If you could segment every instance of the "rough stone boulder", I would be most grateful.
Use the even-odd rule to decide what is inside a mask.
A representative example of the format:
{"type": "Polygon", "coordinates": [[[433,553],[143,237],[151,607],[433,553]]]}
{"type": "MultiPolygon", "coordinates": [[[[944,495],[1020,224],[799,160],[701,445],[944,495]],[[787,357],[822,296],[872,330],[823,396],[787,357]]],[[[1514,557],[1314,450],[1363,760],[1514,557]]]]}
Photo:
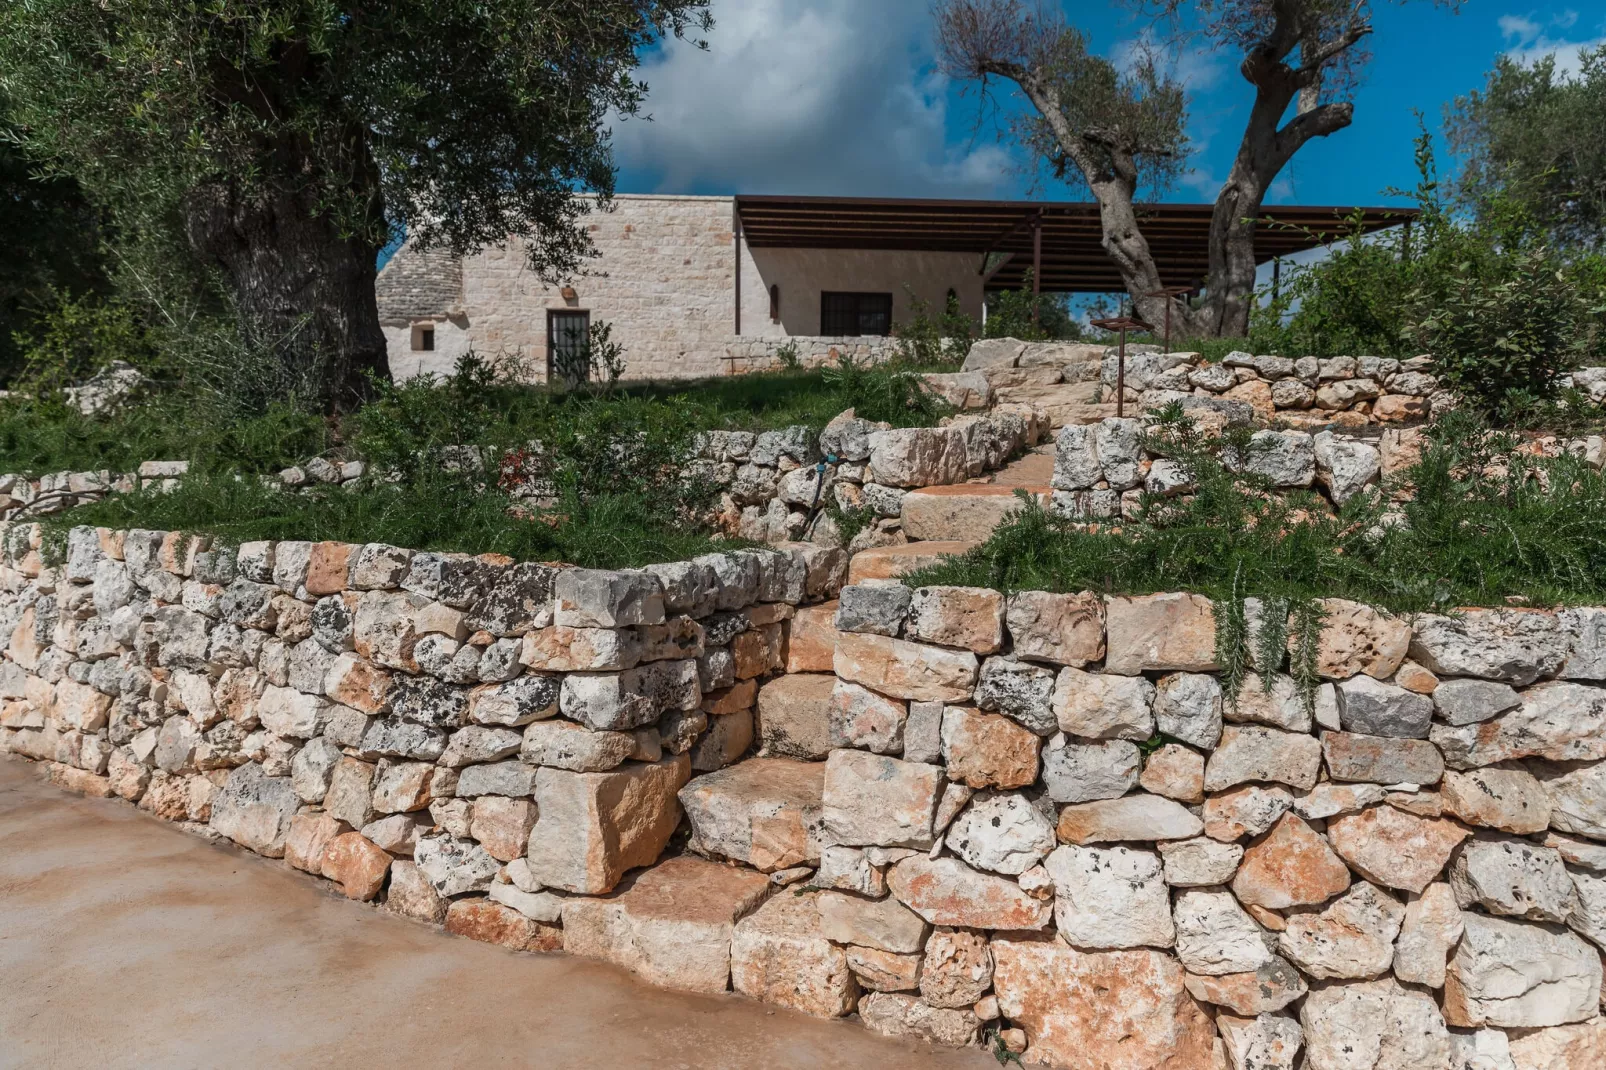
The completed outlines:
{"type": "Polygon", "coordinates": [[[1299,1014],[1306,1041],[1306,1064],[1309,1070],[1442,1070],[1449,1067],[1450,1041],[1444,1018],[1429,994],[1404,988],[1390,977],[1376,980],[1314,986],[1299,1014]]]}
{"type": "Polygon", "coordinates": [[[1584,1021],[1598,1015],[1602,970],[1600,954],[1576,935],[1557,927],[1463,912],[1464,933],[1449,964],[1444,997],[1444,1013],[1449,1024],[1465,1027],[1537,1028],[1584,1021]]]}
{"type": "Polygon", "coordinates": [[[974,870],[956,858],[930,859],[920,854],[898,861],[889,874],[888,883],[895,897],[927,921],[935,925],[983,929],[1030,930],[1043,928],[1050,920],[1052,904],[1031,897],[1014,880],[974,870]]]}
{"type": "Polygon", "coordinates": [[[210,824],[213,829],[244,847],[267,857],[282,857],[285,850],[285,840],[300,803],[289,777],[269,777],[259,763],[248,763],[230,772],[221,790],[213,797],[210,824]]]}
{"type": "Polygon", "coordinates": [[[823,1018],[842,1017],[853,1011],[859,994],[858,983],[849,966],[846,953],[826,939],[821,926],[817,892],[799,894],[783,893],[768,900],[763,907],[735,924],[731,942],[731,979],[734,990],[750,997],[823,1018]]]}
{"type": "Polygon", "coordinates": [[[833,750],[825,764],[823,799],[825,825],[833,842],[846,845],[898,846],[922,849],[931,847],[934,837],[933,820],[944,779],[941,767],[851,750],[833,750]]]}
{"type": "Polygon", "coordinates": [[[752,758],[707,775],[697,777],[680,790],[679,798],[692,828],[691,850],[713,857],[743,862],[765,873],[819,862],[826,764],[774,758],[752,758]]]}
{"type": "Polygon", "coordinates": [[[571,892],[596,895],[610,891],[628,869],[654,863],[679,823],[681,813],[676,794],[690,777],[690,756],[678,755],[653,763],[629,763],[615,772],[579,773],[544,767],[537,773],[534,792],[539,817],[530,835],[527,854],[531,872],[541,884],[571,892]]]}
{"type": "Polygon", "coordinates": [[[1185,989],[1182,967],[1172,955],[1157,950],[1081,951],[1050,937],[1034,938],[1011,935],[993,940],[994,987],[1001,1013],[1028,1034],[1027,1058],[1035,1063],[1092,1070],[1214,1070],[1214,1032],[1209,1019],[1185,989]]]}
{"type": "Polygon", "coordinates": [[[1113,597],[1107,600],[1107,637],[1106,672],[1130,676],[1153,670],[1211,671],[1215,669],[1215,625],[1210,599],[1195,594],[1158,594],[1138,597],[1113,597]]]}
{"type": "Polygon", "coordinates": [[[672,858],[639,873],[608,898],[573,898],[562,907],[564,951],[614,963],[657,986],[692,992],[716,993],[728,990],[732,934],[736,922],[764,902],[770,888],[769,881],[760,874],[694,858],[672,858]]]}
{"type": "Polygon", "coordinates": [[[837,644],[834,665],[836,675],[884,695],[918,701],[966,702],[970,700],[979,667],[975,653],[951,650],[879,635],[842,633],[837,644]]]}

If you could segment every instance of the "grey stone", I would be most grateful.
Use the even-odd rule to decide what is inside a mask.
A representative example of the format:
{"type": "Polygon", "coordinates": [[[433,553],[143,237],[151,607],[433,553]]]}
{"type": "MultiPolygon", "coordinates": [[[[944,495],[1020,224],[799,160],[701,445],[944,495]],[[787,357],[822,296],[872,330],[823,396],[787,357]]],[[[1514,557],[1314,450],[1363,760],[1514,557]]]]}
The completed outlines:
{"type": "Polygon", "coordinates": [[[560,626],[611,628],[662,623],[665,617],[662,587],[657,577],[649,573],[584,569],[565,569],[558,573],[552,587],[552,595],[555,601],[554,623],[560,626]]]}
{"type": "Polygon", "coordinates": [[[652,663],[619,673],[570,673],[563,677],[560,695],[560,709],[563,715],[579,722],[596,731],[627,730],[653,724],[665,711],[694,711],[702,699],[696,660],[687,659],[652,663]]]}
{"type": "Polygon", "coordinates": [[[332,775],[342,756],[341,748],[324,736],[319,736],[307,742],[296,754],[291,767],[291,781],[296,794],[303,802],[314,805],[320,805],[329,791],[332,775]]]}
{"type": "Polygon", "coordinates": [[[488,890],[502,865],[476,842],[447,835],[420,837],[414,851],[415,862],[438,894],[447,897],[488,890]]]}
{"type": "Polygon", "coordinates": [[[1103,477],[1103,471],[1099,461],[1094,426],[1067,424],[1057,435],[1052,485],[1055,490],[1071,491],[1092,489],[1103,477]]]}
{"type": "Polygon", "coordinates": [[[1173,908],[1177,956],[1189,973],[1213,976],[1253,972],[1271,963],[1274,957],[1260,928],[1238,903],[1229,891],[1218,889],[1187,889],[1177,894],[1173,908]]]}
{"type": "Polygon", "coordinates": [[[1561,832],[1598,840],[1606,840],[1606,761],[1575,766],[1558,764],[1535,763],[1531,768],[1541,783],[1551,805],[1550,827],[1561,832]]]}
{"type": "Polygon", "coordinates": [[[1052,670],[1008,657],[994,656],[982,663],[974,700],[980,709],[1001,712],[1040,736],[1049,736],[1058,730],[1058,722],[1051,704],[1055,675],[1052,670]]]}
{"type": "Polygon", "coordinates": [[[1449,964],[1449,974],[1455,985],[1459,1016],[1465,1024],[1515,1028],[1539,1028],[1587,1020],[1598,1015],[1602,969],[1600,953],[1574,934],[1557,927],[1467,912],[1463,914],[1464,933],[1449,964]]]}
{"type": "Polygon", "coordinates": [[[1170,947],[1177,941],[1170,900],[1159,856],[1152,851],[1121,846],[1102,847],[1065,845],[1055,849],[1044,864],[1055,885],[1055,920],[1061,937],[1077,948],[1115,949],[1145,946],[1170,947]]]}
{"type": "Polygon", "coordinates": [[[1458,726],[1486,721],[1505,711],[1520,706],[1522,698],[1509,684],[1468,678],[1454,678],[1440,681],[1432,696],[1432,702],[1440,717],[1450,724],[1458,726]]]}
{"type": "Polygon", "coordinates": [[[1249,472],[1265,477],[1274,487],[1309,487],[1316,475],[1315,447],[1311,436],[1305,432],[1262,430],[1251,435],[1246,468],[1249,472]]]}
{"type": "Polygon", "coordinates": [[[1567,658],[1570,642],[1555,614],[1545,611],[1505,609],[1468,609],[1458,617],[1423,614],[1415,618],[1409,656],[1440,676],[1469,676],[1526,686],[1543,676],[1553,676],[1567,658]]]}
{"type": "Polygon", "coordinates": [[[299,801],[289,778],[267,776],[260,764],[248,763],[230,772],[221,789],[214,793],[209,823],[212,829],[250,850],[268,857],[282,857],[291,820],[299,808],[299,801]]]}
{"type": "Polygon", "coordinates": [[[1018,793],[985,793],[976,797],[947,830],[946,845],[975,869],[1017,876],[1038,863],[1056,846],[1054,822],[1018,793]]]}
{"type": "Polygon", "coordinates": [[[472,798],[484,795],[497,795],[518,798],[533,795],[538,768],[519,761],[504,761],[493,763],[469,766],[461,770],[456,795],[461,798],[472,798]]]}
{"type": "Polygon", "coordinates": [[[878,634],[895,637],[901,634],[909,609],[913,594],[911,589],[895,581],[872,581],[842,588],[834,624],[839,631],[878,634]]]}
{"type": "Polygon", "coordinates": [[[1221,737],[1223,718],[1223,694],[1216,678],[1207,674],[1175,673],[1161,678],[1155,689],[1154,705],[1155,727],[1162,734],[1207,750],[1215,747],[1221,737]]]}
{"type": "Polygon", "coordinates": [[[1112,489],[1123,490],[1137,486],[1141,478],[1140,464],[1142,457],[1143,423],[1138,419],[1109,417],[1100,422],[1095,431],[1095,442],[1104,478],[1112,489]]]}
{"type": "Polygon", "coordinates": [[[1326,430],[1316,435],[1313,440],[1317,471],[1317,480],[1324,485],[1335,503],[1342,505],[1376,479],[1381,469],[1381,461],[1379,451],[1365,443],[1340,438],[1332,432],[1326,430]]]}
{"type": "Polygon", "coordinates": [[[1376,680],[1365,673],[1337,683],[1337,700],[1341,723],[1345,731],[1370,735],[1414,739],[1426,739],[1433,715],[1433,703],[1428,697],[1376,680]]]}
{"type": "Polygon", "coordinates": [[[1576,890],[1558,852],[1521,840],[1481,836],[1462,845],[1449,870],[1449,882],[1462,909],[1477,906],[1493,914],[1560,923],[1565,922],[1577,906],[1576,890]]]}
{"type": "Polygon", "coordinates": [[[1042,778],[1050,798],[1059,803],[1079,803],[1120,797],[1136,785],[1141,772],[1141,756],[1137,745],[1125,739],[1091,743],[1067,742],[1063,747],[1046,749],[1042,754],[1042,778]]]}
{"type": "Polygon", "coordinates": [[[1227,884],[1236,872],[1244,855],[1244,847],[1235,843],[1223,843],[1207,837],[1161,842],[1157,846],[1163,860],[1165,881],[1171,887],[1204,887],[1227,884]]]}

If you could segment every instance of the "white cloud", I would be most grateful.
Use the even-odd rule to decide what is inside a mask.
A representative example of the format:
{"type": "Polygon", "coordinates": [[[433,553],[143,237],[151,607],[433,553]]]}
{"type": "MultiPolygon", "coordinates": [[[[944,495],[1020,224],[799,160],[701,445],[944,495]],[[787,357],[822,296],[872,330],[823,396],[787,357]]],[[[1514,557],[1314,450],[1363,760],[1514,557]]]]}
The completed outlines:
{"type": "Polygon", "coordinates": [[[713,187],[749,192],[951,196],[994,196],[1011,186],[1013,159],[987,130],[968,140],[973,116],[949,116],[946,81],[931,69],[931,23],[926,0],[744,0],[718,8],[707,52],[674,40],[645,59],[640,74],[650,87],[646,110],[654,121],[618,121],[613,128],[618,159],[627,168],[656,175],[660,192],[713,187]],[[957,144],[950,144],[950,119],[956,124],[957,144]]]}
{"type": "Polygon", "coordinates": [[[1537,60],[1553,54],[1557,72],[1566,75],[1576,74],[1582,69],[1580,51],[1593,50],[1606,44],[1606,34],[1589,39],[1575,41],[1550,36],[1550,30],[1567,31],[1577,25],[1579,18],[1577,11],[1567,10],[1543,23],[1523,15],[1503,15],[1498,20],[1500,31],[1508,42],[1507,57],[1525,65],[1530,65],[1537,60]]]}
{"type": "Polygon", "coordinates": [[[1136,37],[1118,42],[1110,51],[1110,59],[1121,71],[1131,71],[1146,54],[1153,57],[1160,72],[1179,82],[1188,94],[1192,95],[1218,88],[1230,66],[1214,48],[1205,44],[1194,44],[1182,48],[1161,42],[1152,30],[1146,29],[1136,37]]]}

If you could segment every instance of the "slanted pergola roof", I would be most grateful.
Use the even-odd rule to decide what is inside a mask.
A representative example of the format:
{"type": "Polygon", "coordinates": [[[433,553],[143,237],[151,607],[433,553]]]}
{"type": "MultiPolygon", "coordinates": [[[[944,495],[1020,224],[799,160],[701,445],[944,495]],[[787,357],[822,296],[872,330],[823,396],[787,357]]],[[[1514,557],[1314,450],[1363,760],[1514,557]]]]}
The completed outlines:
{"type": "MultiPolygon", "coordinates": [[[[738,195],[735,208],[746,241],[750,248],[803,248],[961,252],[976,253],[978,274],[987,275],[987,289],[1020,288],[1034,262],[1034,247],[1040,234],[1039,287],[1047,292],[1122,292],[1126,287],[1103,248],[1097,205],[1091,202],[1053,202],[807,197],[738,195]]],[[[1318,247],[1325,240],[1348,233],[1356,212],[1366,233],[1406,223],[1419,213],[1413,208],[1358,208],[1343,206],[1267,206],[1260,216],[1276,222],[1257,226],[1255,248],[1260,263],[1318,247]]],[[[1211,204],[1139,204],[1140,223],[1166,286],[1196,286],[1207,274],[1211,204]]]]}

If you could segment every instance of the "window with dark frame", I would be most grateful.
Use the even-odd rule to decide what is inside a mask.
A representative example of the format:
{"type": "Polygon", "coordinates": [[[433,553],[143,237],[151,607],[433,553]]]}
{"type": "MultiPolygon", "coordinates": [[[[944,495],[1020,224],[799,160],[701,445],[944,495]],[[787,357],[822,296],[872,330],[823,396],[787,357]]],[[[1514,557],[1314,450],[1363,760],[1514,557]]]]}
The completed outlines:
{"type": "Polygon", "coordinates": [[[781,318],[780,313],[780,289],[778,284],[772,284],[769,289],[769,315],[772,323],[779,323],[781,318]]]}
{"type": "Polygon", "coordinates": [[[821,336],[885,336],[891,333],[892,293],[823,292],[821,296],[821,336]]]}
{"type": "Polygon", "coordinates": [[[433,326],[418,326],[413,328],[412,347],[414,351],[433,351],[435,347],[435,330],[433,326]]]}
{"type": "Polygon", "coordinates": [[[590,311],[549,310],[547,315],[548,351],[547,371],[549,381],[561,381],[568,384],[584,383],[590,379],[590,311]]]}

